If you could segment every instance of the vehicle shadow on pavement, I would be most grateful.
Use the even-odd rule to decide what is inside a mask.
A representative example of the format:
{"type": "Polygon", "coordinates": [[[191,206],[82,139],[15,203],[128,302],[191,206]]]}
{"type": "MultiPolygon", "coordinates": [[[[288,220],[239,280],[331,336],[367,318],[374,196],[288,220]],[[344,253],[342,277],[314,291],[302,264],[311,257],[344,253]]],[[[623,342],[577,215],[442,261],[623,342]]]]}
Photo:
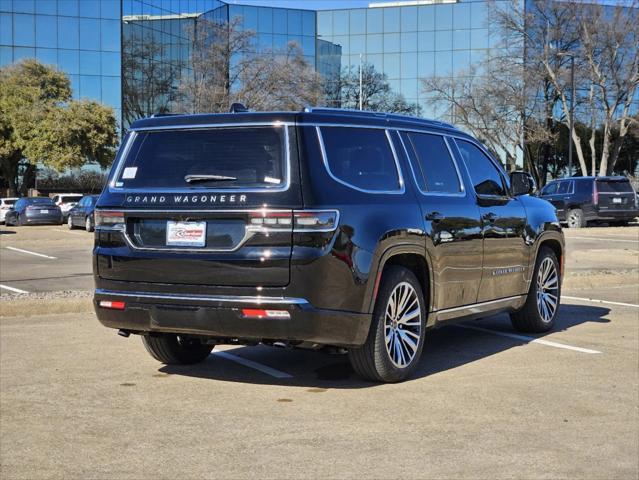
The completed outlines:
{"type": "MultiPolygon", "coordinates": [[[[202,363],[194,366],[164,366],[158,370],[165,374],[186,376],[220,381],[302,387],[312,388],[319,392],[328,389],[354,389],[375,387],[379,384],[361,380],[352,369],[346,355],[329,354],[319,351],[256,346],[252,347],[240,347],[226,351],[231,354],[290,374],[291,378],[280,379],[214,355],[202,363]]],[[[408,382],[467,364],[516,347],[526,345],[529,341],[466,328],[462,325],[468,325],[510,334],[516,334],[507,315],[497,315],[458,326],[452,325],[432,330],[427,333],[421,361],[415,373],[408,382]]],[[[611,310],[607,308],[562,303],[554,330],[546,334],[522,334],[526,337],[539,338],[561,331],[566,331],[586,322],[605,323],[611,322],[605,317],[611,310]]]]}
{"type": "Polygon", "coordinates": [[[8,230],[0,229],[0,235],[9,235],[16,234],[16,231],[12,230],[8,230]]]}

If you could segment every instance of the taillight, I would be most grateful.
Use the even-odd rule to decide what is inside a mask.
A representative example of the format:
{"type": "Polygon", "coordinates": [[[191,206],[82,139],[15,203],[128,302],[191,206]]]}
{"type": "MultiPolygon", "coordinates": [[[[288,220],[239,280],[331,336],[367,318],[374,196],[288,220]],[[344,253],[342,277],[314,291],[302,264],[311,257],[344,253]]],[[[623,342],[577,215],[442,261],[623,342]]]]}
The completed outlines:
{"type": "Polygon", "coordinates": [[[244,308],[242,311],[242,316],[245,318],[249,318],[260,319],[267,318],[290,319],[290,312],[285,310],[271,310],[261,309],[244,308]]]}
{"type": "Polygon", "coordinates": [[[119,301],[109,301],[101,300],[98,305],[102,308],[118,310],[124,310],[126,306],[125,302],[119,301]]]}
{"type": "Polygon", "coordinates": [[[598,205],[599,199],[599,194],[596,181],[594,181],[593,184],[593,203],[596,205],[598,205]]]}
{"type": "Polygon", "coordinates": [[[116,228],[122,228],[125,222],[124,217],[124,213],[120,211],[114,211],[94,210],[95,227],[116,228]]]}
{"type": "Polygon", "coordinates": [[[336,210],[296,210],[292,212],[287,212],[263,210],[250,213],[250,225],[262,229],[285,229],[289,230],[292,224],[293,232],[327,232],[334,231],[337,227],[339,219],[339,212],[336,210]]]}

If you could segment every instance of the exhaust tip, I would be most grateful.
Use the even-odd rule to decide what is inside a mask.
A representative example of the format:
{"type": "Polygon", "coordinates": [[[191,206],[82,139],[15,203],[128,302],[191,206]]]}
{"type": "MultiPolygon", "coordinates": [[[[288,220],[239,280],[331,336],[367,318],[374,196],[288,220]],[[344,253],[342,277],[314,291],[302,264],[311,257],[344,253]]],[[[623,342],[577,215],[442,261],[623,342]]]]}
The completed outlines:
{"type": "Polygon", "coordinates": [[[125,330],[120,329],[117,333],[119,334],[117,335],[127,338],[130,336],[130,332],[125,330]]]}

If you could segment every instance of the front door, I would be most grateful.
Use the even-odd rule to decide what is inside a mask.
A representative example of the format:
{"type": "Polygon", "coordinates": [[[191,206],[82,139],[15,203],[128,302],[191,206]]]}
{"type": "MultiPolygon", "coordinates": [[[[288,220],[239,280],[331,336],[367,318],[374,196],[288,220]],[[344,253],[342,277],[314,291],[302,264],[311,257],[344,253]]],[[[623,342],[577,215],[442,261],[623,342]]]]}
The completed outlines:
{"type": "Polygon", "coordinates": [[[492,159],[477,144],[457,138],[456,143],[460,155],[467,168],[475,193],[481,216],[483,236],[483,259],[482,278],[476,302],[482,302],[519,295],[526,293],[526,282],[530,247],[526,240],[526,229],[527,219],[525,209],[520,199],[509,195],[505,178],[502,171],[492,159]]]}
{"type": "Polygon", "coordinates": [[[474,200],[474,196],[465,190],[460,171],[453,158],[447,139],[443,135],[412,132],[401,132],[402,145],[409,157],[413,178],[418,188],[417,197],[422,212],[426,237],[426,247],[433,274],[433,294],[432,305],[434,310],[441,310],[475,303],[480,285],[482,268],[482,233],[479,209],[474,200]]]}

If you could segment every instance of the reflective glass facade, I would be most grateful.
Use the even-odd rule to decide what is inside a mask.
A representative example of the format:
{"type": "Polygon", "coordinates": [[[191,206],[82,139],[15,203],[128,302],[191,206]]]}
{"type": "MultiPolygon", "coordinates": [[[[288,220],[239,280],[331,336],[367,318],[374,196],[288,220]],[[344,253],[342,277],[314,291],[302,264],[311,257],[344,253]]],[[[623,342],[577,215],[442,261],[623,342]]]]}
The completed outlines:
{"type": "Polygon", "coordinates": [[[319,48],[318,69],[325,77],[328,83],[335,82],[336,65],[340,65],[342,70],[349,67],[359,68],[361,54],[363,62],[372,64],[376,70],[386,74],[391,88],[400,93],[410,102],[419,103],[422,108],[422,115],[449,120],[449,112],[436,110],[427,103],[428,93],[422,91],[419,79],[435,75],[440,77],[466,75],[470,65],[483,59],[496,44],[496,39],[489,30],[487,1],[468,1],[463,2],[440,4],[366,8],[317,12],[317,31],[318,41],[331,43],[336,47],[331,51],[325,47],[319,48]],[[325,69],[325,65],[332,70],[332,75],[325,69]]]}
{"type": "Polygon", "coordinates": [[[121,115],[121,0],[0,0],[0,67],[27,58],[35,58],[46,64],[55,65],[70,76],[74,98],[86,98],[99,101],[113,107],[119,120],[121,115]]]}

